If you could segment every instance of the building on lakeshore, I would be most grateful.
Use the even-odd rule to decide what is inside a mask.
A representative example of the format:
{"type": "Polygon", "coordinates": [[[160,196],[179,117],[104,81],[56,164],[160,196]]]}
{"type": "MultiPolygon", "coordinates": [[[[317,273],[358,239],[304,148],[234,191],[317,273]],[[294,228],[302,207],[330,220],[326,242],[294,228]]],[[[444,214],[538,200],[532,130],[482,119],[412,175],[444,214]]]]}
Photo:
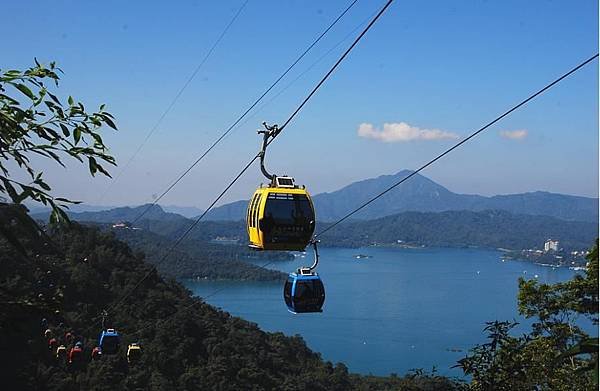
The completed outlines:
{"type": "Polygon", "coordinates": [[[559,241],[555,241],[551,239],[549,239],[545,242],[544,246],[544,250],[545,252],[552,251],[558,251],[559,241]]]}

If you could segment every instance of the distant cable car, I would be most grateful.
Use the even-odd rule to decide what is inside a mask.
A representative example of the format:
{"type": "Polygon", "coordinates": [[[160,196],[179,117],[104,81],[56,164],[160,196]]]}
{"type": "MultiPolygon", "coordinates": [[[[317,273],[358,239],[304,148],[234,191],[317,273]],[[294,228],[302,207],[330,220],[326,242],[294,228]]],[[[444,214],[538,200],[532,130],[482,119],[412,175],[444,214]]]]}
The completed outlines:
{"type": "Polygon", "coordinates": [[[298,272],[290,273],[284,285],[284,300],[290,312],[295,313],[301,313],[322,312],[322,307],[325,300],[325,291],[324,286],[318,274],[312,270],[316,268],[319,259],[317,247],[317,241],[312,242],[314,247],[315,255],[315,260],[312,266],[308,268],[304,267],[297,270],[298,272]]]}
{"type": "Polygon", "coordinates": [[[133,364],[137,362],[141,357],[142,351],[141,346],[137,343],[133,343],[128,346],[127,355],[127,359],[128,363],[133,364]]]}
{"type": "Polygon", "coordinates": [[[265,187],[259,187],[255,192],[248,205],[246,218],[250,247],[259,250],[278,250],[303,251],[310,242],[315,228],[315,213],[311,198],[305,188],[295,185],[293,178],[286,176],[279,177],[268,173],[264,166],[265,151],[270,139],[274,138],[279,132],[276,125],[270,127],[263,123],[267,130],[258,132],[264,134],[262,148],[260,153],[261,171],[271,182],[265,187]]]}
{"type": "Polygon", "coordinates": [[[51,338],[48,342],[48,347],[51,352],[54,352],[56,349],[58,345],[58,340],[55,338],[51,338]]]}
{"type": "Polygon", "coordinates": [[[67,354],[67,349],[65,345],[59,345],[56,351],[56,358],[60,360],[64,360],[66,358],[67,354]]]}
{"type": "Polygon", "coordinates": [[[83,351],[82,346],[79,342],[71,349],[68,356],[68,360],[69,364],[76,364],[80,363],[83,355],[83,351]]]}
{"type": "Polygon", "coordinates": [[[325,298],[325,293],[324,286],[317,273],[306,274],[290,273],[284,287],[284,300],[289,310],[294,313],[322,312],[322,308],[325,298]]]}
{"type": "Polygon", "coordinates": [[[92,360],[96,360],[100,358],[101,358],[102,352],[100,348],[98,347],[94,347],[91,354],[92,360]]]}
{"type": "Polygon", "coordinates": [[[99,347],[103,354],[116,354],[118,351],[120,343],[120,336],[115,329],[108,329],[102,331],[99,338],[99,347]]]}

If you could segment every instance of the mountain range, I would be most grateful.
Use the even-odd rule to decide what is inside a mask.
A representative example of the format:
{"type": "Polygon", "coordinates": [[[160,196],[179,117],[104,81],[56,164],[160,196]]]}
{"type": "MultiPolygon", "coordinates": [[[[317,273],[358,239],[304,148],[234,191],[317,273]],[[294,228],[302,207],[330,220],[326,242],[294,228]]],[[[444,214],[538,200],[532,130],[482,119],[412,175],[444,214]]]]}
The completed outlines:
{"type": "MultiPolygon", "coordinates": [[[[469,211],[417,212],[409,211],[370,220],[348,220],[319,238],[323,246],[354,247],[367,246],[375,243],[387,245],[399,243],[421,246],[503,248],[514,250],[543,248],[544,243],[549,237],[560,241],[561,247],[570,250],[585,250],[598,234],[598,224],[594,222],[561,220],[551,216],[516,214],[501,210],[469,211]]],[[[156,248],[169,247],[159,243],[156,237],[160,235],[166,241],[175,241],[187,231],[187,238],[179,248],[189,255],[176,265],[168,265],[169,271],[179,276],[200,273],[202,265],[191,263],[184,260],[221,259],[236,257],[248,257],[246,228],[244,221],[201,221],[195,228],[188,232],[194,221],[162,210],[160,206],[154,205],[144,218],[135,223],[135,230],[116,230],[118,237],[127,242],[135,249],[144,249],[151,261],[160,251],[156,248]],[[209,244],[212,240],[218,242],[224,238],[232,241],[233,245],[209,244]],[[226,254],[219,253],[222,248],[226,254]]],[[[71,219],[94,224],[103,224],[108,228],[116,221],[130,221],[146,209],[148,205],[135,208],[124,207],[102,212],[71,213],[71,219]]],[[[327,228],[332,223],[318,222],[317,232],[327,228]]],[[[272,254],[277,258],[286,259],[284,254],[272,254]]],[[[47,216],[34,215],[44,220],[47,216]]],[[[221,278],[228,274],[219,272],[221,278]]]]}
{"type": "MultiPolygon", "coordinates": [[[[454,210],[480,211],[487,210],[504,210],[515,214],[540,215],[554,217],[562,220],[598,222],[598,199],[585,197],[559,194],[540,191],[507,195],[486,196],[455,193],[422,175],[417,174],[380,198],[352,217],[355,219],[370,220],[409,211],[426,212],[440,212],[454,210]]],[[[352,183],[334,192],[316,194],[313,198],[318,220],[324,222],[335,221],[400,180],[413,173],[407,169],[392,175],[385,175],[352,183]]],[[[214,209],[206,215],[206,220],[241,220],[245,215],[248,201],[244,200],[227,204],[214,209]]]]}
{"type": "MultiPolygon", "coordinates": [[[[598,199],[586,197],[560,194],[541,191],[506,195],[486,196],[455,193],[422,175],[417,174],[351,217],[356,220],[371,220],[406,212],[431,212],[500,210],[521,215],[547,216],[568,221],[598,222],[598,199]]],[[[392,175],[385,175],[352,183],[334,192],[317,194],[312,197],[319,222],[332,222],[342,217],[368,200],[412,173],[407,169],[392,175]]],[[[75,220],[97,222],[134,221],[149,205],[143,205],[138,207],[122,207],[104,210],[89,205],[88,211],[79,212],[80,206],[75,207],[69,213],[75,220]]],[[[144,220],[159,220],[180,221],[199,215],[202,210],[191,207],[160,206],[154,205],[145,213],[144,220]]],[[[245,217],[248,200],[242,200],[223,205],[210,211],[203,220],[208,221],[239,221],[245,217]]],[[[48,211],[32,210],[31,214],[39,218],[46,216],[48,211]]]]}

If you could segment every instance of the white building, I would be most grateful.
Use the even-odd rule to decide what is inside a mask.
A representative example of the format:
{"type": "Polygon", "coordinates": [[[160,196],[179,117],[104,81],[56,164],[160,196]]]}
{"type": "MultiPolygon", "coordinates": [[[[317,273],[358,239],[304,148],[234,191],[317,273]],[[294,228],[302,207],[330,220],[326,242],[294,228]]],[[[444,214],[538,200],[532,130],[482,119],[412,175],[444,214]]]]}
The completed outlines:
{"type": "Polygon", "coordinates": [[[554,251],[558,251],[559,241],[554,241],[550,239],[549,239],[545,242],[544,247],[544,251],[547,252],[551,250],[554,251]]]}

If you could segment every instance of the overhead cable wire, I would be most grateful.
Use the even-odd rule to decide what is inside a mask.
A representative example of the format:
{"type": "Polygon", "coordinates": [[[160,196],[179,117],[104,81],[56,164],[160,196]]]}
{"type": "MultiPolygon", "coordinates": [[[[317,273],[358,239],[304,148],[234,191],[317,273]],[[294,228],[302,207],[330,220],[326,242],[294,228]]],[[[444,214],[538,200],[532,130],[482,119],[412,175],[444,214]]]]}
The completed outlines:
{"type": "Polygon", "coordinates": [[[111,188],[120,178],[148,141],[158,128],[164,119],[172,109],[187,88],[210,57],[231,27],[248,3],[250,0],[245,0],[213,44],[209,50],[182,86],[150,130],[115,178],[109,184],[100,197],[98,202],[102,202],[102,201],[111,188]]]}
{"type": "MultiPolygon", "coordinates": [[[[210,298],[227,289],[228,289],[228,285],[215,290],[208,294],[202,297],[202,301],[197,300],[196,298],[192,298],[192,303],[189,305],[177,310],[164,318],[160,319],[158,322],[152,323],[142,328],[137,330],[133,333],[129,335],[139,335],[147,329],[157,326],[157,323],[165,323],[169,319],[179,314],[182,314],[193,308],[194,306],[203,304],[207,304],[206,300],[210,298]]],[[[273,260],[259,266],[260,268],[264,268],[271,264],[275,262],[273,260]]]]}
{"type": "Polygon", "coordinates": [[[306,55],[338,22],[356,3],[359,0],[353,0],[333,22],[306,48],[288,67],[244,112],[201,154],[196,160],[177,177],[175,181],[170,184],[152,203],[148,204],[144,210],[134,219],[133,223],[138,221],[168,193],[209,153],[228,135],[267,94],[291,71],[306,55]]]}
{"type": "MultiPolygon", "coordinates": [[[[235,177],[215,199],[209,206],[184,232],[167,251],[163,257],[158,262],[154,264],[154,268],[147,272],[137,283],[137,284],[124,295],[114,304],[109,307],[109,310],[112,310],[120,305],[131,294],[152,274],[156,267],[166,260],[172,251],[176,248],[210,211],[214,206],[252,165],[261,155],[261,151],[255,155],[235,177]]],[[[383,7],[333,66],[312,90],[293,113],[288,118],[281,127],[279,134],[291,121],[295,117],[308,101],[331,75],[343,60],[370,29],[394,0],[388,0],[383,7]]],[[[273,137],[268,144],[270,144],[274,139],[273,137]]]]}
{"type": "MultiPolygon", "coordinates": [[[[283,131],[288,124],[289,124],[324,83],[337,68],[340,64],[358,43],[362,38],[370,29],[373,25],[391,4],[394,0],[388,0],[383,7],[348,48],[321,80],[306,97],[293,113],[289,117],[279,128],[279,132],[283,131]]],[[[267,145],[271,143],[276,138],[272,138],[267,145]]]]}
{"type": "Polygon", "coordinates": [[[266,102],[265,102],[260,106],[242,122],[237,125],[236,128],[237,129],[249,122],[252,119],[266,107],[274,101],[318,64],[332,52],[348,39],[358,30],[369,21],[373,18],[376,13],[375,11],[374,13],[360,23],[340,40],[303,71],[299,74],[290,82],[276,93],[266,102]]]}
{"type": "Polygon", "coordinates": [[[424,164],[416,170],[359,206],[341,218],[325,228],[316,234],[315,238],[327,232],[387,193],[417,174],[434,163],[472,139],[513,112],[545,92],[560,82],[576,72],[592,61],[599,57],[597,53],[581,63],[559,77],[528,97],[512,107],[465,138],[424,164]]]}

